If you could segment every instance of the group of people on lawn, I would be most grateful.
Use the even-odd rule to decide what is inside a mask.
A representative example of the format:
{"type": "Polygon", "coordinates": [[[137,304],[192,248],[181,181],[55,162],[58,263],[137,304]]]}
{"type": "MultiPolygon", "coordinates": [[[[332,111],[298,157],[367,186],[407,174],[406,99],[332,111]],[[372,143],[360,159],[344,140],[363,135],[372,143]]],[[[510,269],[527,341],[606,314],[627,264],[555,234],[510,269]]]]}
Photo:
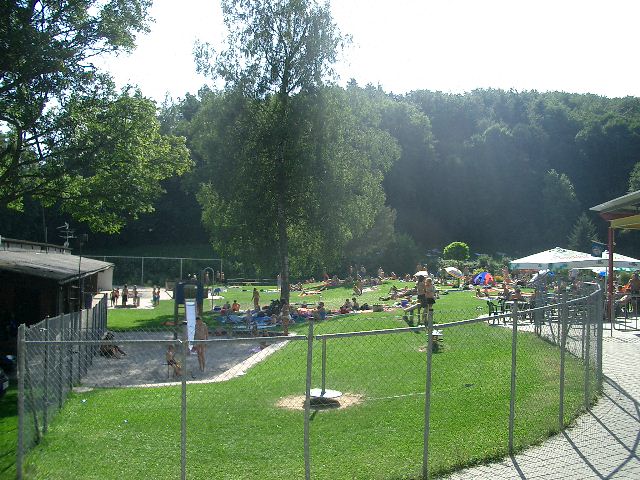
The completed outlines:
{"type": "Polygon", "coordinates": [[[118,287],[113,289],[110,294],[110,299],[111,307],[115,307],[118,305],[118,301],[121,297],[121,303],[122,307],[127,307],[129,299],[132,298],[132,305],[137,308],[140,304],[140,296],[136,286],[134,285],[131,291],[126,283],[124,285],[121,293],[118,287]]]}
{"type": "MultiPolygon", "coordinates": [[[[419,276],[416,285],[419,305],[426,310],[432,311],[436,300],[437,292],[430,277],[419,276]]],[[[359,305],[357,297],[347,298],[338,311],[343,314],[370,308],[367,304],[359,305]]],[[[174,345],[169,345],[166,354],[166,364],[173,369],[174,376],[180,376],[182,372],[182,367],[175,357],[175,349],[174,345]]],[[[201,317],[197,315],[194,340],[207,340],[209,336],[208,325],[203,322],[201,317]]],[[[206,344],[197,342],[194,348],[197,354],[200,372],[204,372],[206,361],[206,344]]],[[[328,314],[324,302],[320,301],[315,309],[306,311],[316,320],[325,320],[328,314]]],[[[288,326],[291,319],[289,312],[288,305],[284,304],[280,313],[280,318],[285,330],[284,335],[288,334],[288,326]]],[[[231,305],[227,302],[220,313],[234,313],[240,311],[240,305],[235,299],[231,305]]],[[[254,288],[252,298],[255,311],[262,312],[259,304],[260,296],[258,290],[254,288]]],[[[273,314],[271,318],[272,322],[279,322],[279,315],[273,314]]],[[[253,317],[251,311],[247,309],[248,320],[252,321],[253,317]]]]}
{"type": "MultiPolygon", "coordinates": [[[[131,298],[133,307],[139,307],[141,296],[135,284],[130,290],[128,285],[124,284],[121,292],[119,288],[113,288],[110,293],[110,305],[114,308],[119,305],[119,301],[121,298],[121,306],[127,308],[129,300],[131,298]]],[[[152,294],[152,304],[154,307],[160,304],[160,287],[153,287],[152,294]]]]}

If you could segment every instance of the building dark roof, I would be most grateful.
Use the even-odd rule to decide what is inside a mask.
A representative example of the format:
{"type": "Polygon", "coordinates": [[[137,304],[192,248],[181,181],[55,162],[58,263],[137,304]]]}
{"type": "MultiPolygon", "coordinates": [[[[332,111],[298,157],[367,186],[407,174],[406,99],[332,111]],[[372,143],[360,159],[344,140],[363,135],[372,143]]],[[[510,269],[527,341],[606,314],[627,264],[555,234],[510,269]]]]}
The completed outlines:
{"type": "Polygon", "coordinates": [[[67,283],[113,267],[113,264],[89,258],[67,254],[17,250],[10,250],[4,251],[0,250],[0,271],[6,271],[54,280],[61,284],[67,283]]]}

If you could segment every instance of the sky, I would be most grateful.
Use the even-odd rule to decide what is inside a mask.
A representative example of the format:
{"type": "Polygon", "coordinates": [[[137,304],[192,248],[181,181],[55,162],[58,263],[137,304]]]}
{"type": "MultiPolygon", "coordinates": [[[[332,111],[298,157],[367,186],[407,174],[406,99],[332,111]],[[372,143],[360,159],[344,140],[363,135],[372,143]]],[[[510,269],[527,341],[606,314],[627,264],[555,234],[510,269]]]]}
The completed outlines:
{"type": "MultiPolygon", "coordinates": [[[[353,41],[342,54],[336,70],[340,77],[338,83],[344,86],[352,77],[361,86],[372,84],[396,95],[419,89],[458,93],[484,88],[591,93],[609,97],[640,96],[640,63],[637,57],[637,22],[640,12],[640,1],[636,0],[380,0],[331,0],[334,19],[342,33],[351,35],[353,41]]],[[[161,103],[167,96],[176,100],[196,91],[209,80],[196,74],[192,51],[197,39],[221,46],[225,33],[218,0],[155,0],[150,14],[155,18],[150,33],[139,38],[137,49],[132,54],[106,58],[98,64],[112,73],[118,85],[132,84],[139,86],[143,93],[161,103]]]]}

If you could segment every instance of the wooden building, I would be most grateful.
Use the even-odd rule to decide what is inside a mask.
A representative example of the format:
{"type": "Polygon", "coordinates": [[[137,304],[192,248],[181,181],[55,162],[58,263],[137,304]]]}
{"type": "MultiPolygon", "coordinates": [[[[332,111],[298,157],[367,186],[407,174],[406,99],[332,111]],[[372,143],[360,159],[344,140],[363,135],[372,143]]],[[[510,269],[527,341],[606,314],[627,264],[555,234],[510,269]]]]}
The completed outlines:
{"type": "Polygon", "coordinates": [[[17,326],[22,323],[29,325],[36,323],[48,316],[55,316],[91,306],[91,300],[95,294],[101,291],[110,291],[112,287],[113,264],[71,254],[69,249],[60,246],[10,239],[0,238],[0,343],[14,340],[17,326]]]}

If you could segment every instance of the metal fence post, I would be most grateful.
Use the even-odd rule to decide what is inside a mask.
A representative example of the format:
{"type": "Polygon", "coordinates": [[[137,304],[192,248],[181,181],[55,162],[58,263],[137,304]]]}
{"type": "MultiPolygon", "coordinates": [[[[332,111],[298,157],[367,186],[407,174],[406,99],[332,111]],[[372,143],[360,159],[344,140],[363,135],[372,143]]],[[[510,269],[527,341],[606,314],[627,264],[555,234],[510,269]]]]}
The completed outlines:
{"type": "MultiPolygon", "coordinates": [[[[58,368],[59,375],[58,384],[58,409],[61,409],[63,405],[64,375],[64,353],[65,349],[64,345],[60,344],[57,348],[58,353],[59,351],[58,368]]],[[[60,340],[65,340],[64,335],[64,328],[65,316],[63,313],[59,318],[59,328],[56,336],[60,336],[60,340]]]]}
{"type": "Polygon", "coordinates": [[[423,479],[428,480],[429,448],[430,424],[430,404],[431,394],[432,372],[433,331],[433,315],[427,315],[427,358],[425,386],[425,407],[424,418],[423,447],[423,460],[422,473],[423,479]]]}
{"type": "Polygon", "coordinates": [[[307,342],[307,360],[306,377],[305,392],[304,415],[304,449],[305,471],[305,480],[311,480],[310,450],[310,396],[312,376],[312,363],[313,357],[312,353],[313,349],[313,319],[309,319],[309,328],[307,342]]]}
{"type": "Polygon", "coordinates": [[[321,395],[325,395],[324,394],[326,390],[325,388],[326,386],[326,338],[322,338],[322,364],[321,387],[321,395]]]}
{"type": "Polygon", "coordinates": [[[188,351],[189,347],[188,340],[188,327],[186,319],[183,323],[182,354],[182,365],[181,400],[181,480],[186,480],[186,460],[187,424],[187,381],[186,379],[188,351]]]}
{"type": "Polygon", "coordinates": [[[587,335],[586,327],[587,323],[586,318],[589,314],[588,309],[588,305],[582,305],[575,307],[579,309],[579,315],[580,323],[582,327],[581,332],[581,357],[584,361],[586,358],[586,340],[585,336],[587,335]]]}
{"type": "MultiPolygon", "coordinates": [[[[68,382],[68,387],[70,390],[73,386],[73,373],[74,369],[73,362],[74,364],[73,353],[73,345],[70,341],[67,345],[67,353],[68,357],[67,360],[68,382]]],[[[71,341],[73,332],[75,329],[75,325],[76,313],[70,313],[69,321],[69,325],[67,329],[67,334],[65,340],[71,341]]]]}
{"type": "MultiPolygon", "coordinates": [[[[90,322],[89,317],[93,320],[98,310],[98,306],[97,306],[87,311],[84,328],[83,340],[87,341],[90,340],[90,327],[89,329],[90,322]]],[[[88,370],[90,355],[90,350],[91,348],[86,342],[83,347],[83,363],[82,376],[85,376],[88,370]]]]}
{"type": "Polygon", "coordinates": [[[559,431],[564,430],[564,400],[565,378],[565,365],[566,343],[567,332],[568,314],[567,294],[566,292],[562,294],[561,308],[560,310],[561,316],[559,324],[560,342],[560,384],[559,407],[559,431]]]}
{"type": "Polygon", "coordinates": [[[511,374],[510,397],[509,431],[509,443],[508,447],[511,454],[514,450],[514,435],[515,413],[516,381],[517,339],[518,317],[518,306],[517,302],[514,302],[512,308],[512,345],[511,374]]]}
{"type": "Polygon", "coordinates": [[[25,365],[26,359],[25,324],[21,324],[18,329],[18,342],[17,346],[18,364],[18,370],[17,374],[18,382],[18,431],[17,454],[16,463],[17,479],[21,480],[23,477],[24,435],[24,427],[25,405],[24,399],[25,395],[25,365]]]}
{"type": "MultiPolygon", "coordinates": [[[[70,348],[72,352],[72,374],[70,388],[79,383],[79,371],[80,361],[79,363],[80,355],[79,356],[80,348],[80,344],[71,344],[70,348]]],[[[82,307],[77,313],[74,320],[74,327],[72,333],[71,339],[75,340],[79,339],[80,335],[82,319],[82,307]]]]}
{"type": "Polygon", "coordinates": [[[107,311],[106,302],[105,302],[100,318],[99,330],[101,335],[104,331],[105,331],[107,327],[108,315],[107,311]]]}
{"type": "Polygon", "coordinates": [[[592,299],[588,298],[586,301],[586,313],[585,324],[583,328],[585,341],[584,350],[584,394],[585,410],[590,409],[590,366],[591,368],[590,357],[591,352],[590,343],[590,338],[591,334],[590,330],[591,324],[590,318],[594,309],[592,303],[592,299]]]}
{"type": "Polygon", "coordinates": [[[45,319],[45,341],[44,364],[43,400],[43,434],[47,432],[48,428],[48,402],[49,370],[49,366],[50,344],[49,346],[50,336],[49,331],[50,325],[50,321],[48,315],[45,319]]]}
{"type": "MultiPolygon", "coordinates": [[[[100,303],[100,308],[94,311],[93,315],[91,317],[91,323],[88,334],[88,339],[92,341],[96,340],[96,328],[97,320],[100,316],[102,312],[102,307],[100,303]]],[[[89,347],[89,354],[88,365],[93,365],[93,358],[96,352],[95,346],[96,345],[92,343],[89,347]]]]}
{"type": "Polygon", "coordinates": [[[596,326],[597,330],[596,347],[596,381],[598,392],[602,392],[603,382],[603,343],[604,325],[603,327],[604,319],[604,298],[602,289],[596,294],[596,326]]]}

